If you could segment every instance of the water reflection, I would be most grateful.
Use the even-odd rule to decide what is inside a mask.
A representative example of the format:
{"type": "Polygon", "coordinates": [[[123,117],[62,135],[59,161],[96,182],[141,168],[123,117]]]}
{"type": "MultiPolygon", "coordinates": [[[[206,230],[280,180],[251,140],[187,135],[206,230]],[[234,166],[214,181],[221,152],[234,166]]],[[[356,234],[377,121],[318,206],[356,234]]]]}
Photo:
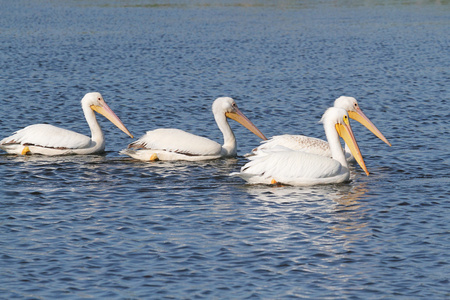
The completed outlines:
{"type": "Polygon", "coordinates": [[[4,162],[9,164],[14,163],[23,163],[28,166],[37,165],[49,165],[65,163],[93,163],[106,162],[108,158],[104,155],[79,155],[57,156],[33,155],[24,155],[26,156],[18,155],[11,155],[3,153],[0,156],[0,162],[4,162]]]}
{"type": "Polygon", "coordinates": [[[334,234],[339,236],[348,244],[359,241],[371,235],[371,233],[368,229],[368,224],[366,216],[368,208],[365,208],[366,202],[360,200],[367,197],[365,196],[368,192],[367,183],[361,183],[353,186],[349,186],[349,191],[338,191],[336,199],[333,200],[338,204],[334,207],[333,219],[335,220],[334,224],[330,226],[330,229],[334,234]]]}
{"type": "Polygon", "coordinates": [[[281,187],[269,186],[246,186],[245,191],[251,198],[264,203],[263,207],[272,214],[277,215],[288,223],[280,226],[285,227],[289,227],[300,219],[303,223],[303,227],[309,228],[308,238],[321,249],[332,252],[337,244],[341,244],[347,247],[352,243],[360,241],[372,233],[367,230],[368,224],[366,216],[367,210],[365,201],[360,201],[367,197],[366,195],[369,191],[367,183],[351,182],[352,183],[326,186],[302,187],[303,188],[285,186],[281,187]],[[315,235],[319,232],[326,230],[326,235],[321,235],[318,240],[315,235]]]}
{"type": "Polygon", "coordinates": [[[279,186],[255,185],[246,185],[245,191],[250,195],[259,200],[273,202],[281,204],[286,203],[302,201],[310,202],[313,201],[318,201],[331,200],[340,205],[348,206],[357,204],[359,200],[363,198],[368,191],[366,182],[352,182],[348,184],[328,185],[323,185],[307,187],[279,186]]]}
{"type": "Polygon", "coordinates": [[[346,186],[342,186],[338,191],[337,189],[336,196],[333,200],[340,205],[342,210],[352,210],[359,209],[360,205],[359,200],[363,199],[368,191],[367,184],[366,182],[359,182],[361,183],[350,184],[346,186]]]}

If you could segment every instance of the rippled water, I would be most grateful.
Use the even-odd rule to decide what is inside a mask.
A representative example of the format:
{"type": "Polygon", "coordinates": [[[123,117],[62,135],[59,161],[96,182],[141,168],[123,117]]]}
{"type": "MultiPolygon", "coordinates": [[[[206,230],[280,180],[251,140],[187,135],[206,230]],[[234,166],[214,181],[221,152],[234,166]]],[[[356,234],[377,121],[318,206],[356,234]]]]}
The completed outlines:
{"type": "Polygon", "coordinates": [[[128,1],[1,1],[0,17],[0,102],[0,129],[3,137],[29,124],[47,122],[89,135],[79,102],[86,92],[97,90],[135,136],[157,127],[175,127],[222,141],[209,107],[217,96],[231,96],[267,137],[288,132],[324,137],[319,120],[324,110],[340,95],[356,96],[362,108],[394,146],[388,147],[354,121],[353,128],[371,175],[367,177],[359,167],[353,167],[351,183],[307,188],[245,185],[241,179],[227,176],[247,162],[243,155],[259,143],[258,138],[233,122],[239,146],[237,158],[196,163],[142,163],[117,154],[132,140],[103,118],[99,118],[108,143],[105,156],[21,157],[0,154],[0,293],[5,299],[94,298],[254,298],[325,298],[378,299],[449,298],[449,275],[450,121],[450,35],[450,7],[447,1],[347,1],[340,3],[325,1],[184,1],[160,2],[128,1]]]}

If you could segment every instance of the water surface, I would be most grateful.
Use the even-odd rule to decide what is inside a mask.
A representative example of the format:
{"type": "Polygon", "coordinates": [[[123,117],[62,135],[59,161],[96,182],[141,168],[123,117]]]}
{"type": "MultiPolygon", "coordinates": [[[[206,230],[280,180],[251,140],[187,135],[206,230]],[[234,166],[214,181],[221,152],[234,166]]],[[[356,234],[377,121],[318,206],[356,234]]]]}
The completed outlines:
{"type": "Polygon", "coordinates": [[[392,143],[392,148],[385,145],[359,124],[351,123],[371,176],[367,177],[359,167],[353,166],[351,183],[303,188],[246,185],[241,179],[227,176],[247,162],[243,155],[260,143],[257,137],[235,122],[231,124],[238,141],[238,158],[194,163],[142,163],[117,154],[132,140],[100,116],[107,143],[105,155],[58,157],[20,157],[0,154],[0,292],[5,299],[91,298],[126,299],[163,298],[309,298],[314,299],[449,298],[449,239],[450,157],[448,137],[450,132],[450,50],[450,7],[447,1],[347,1],[340,3],[325,1],[231,1],[170,1],[1,1],[0,20],[0,103],[0,131],[4,137],[31,123],[49,123],[89,135],[79,102],[86,92],[98,91],[136,137],[157,127],[175,127],[222,142],[210,110],[214,98],[229,95],[266,136],[288,133],[325,137],[318,119],[341,94],[356,97],[364,111],[392,143]]]}

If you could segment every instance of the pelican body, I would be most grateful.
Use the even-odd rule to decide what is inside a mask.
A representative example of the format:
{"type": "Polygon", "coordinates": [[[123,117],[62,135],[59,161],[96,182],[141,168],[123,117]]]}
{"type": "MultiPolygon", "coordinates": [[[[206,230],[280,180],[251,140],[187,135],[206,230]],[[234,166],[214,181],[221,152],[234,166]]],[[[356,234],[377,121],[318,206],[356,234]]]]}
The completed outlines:
{"type": "Polygon", "coordinates": [[[175,160],[196,161],[222,158],[225,157],[234,157],[237,153],[237,146],[235,136],[227,120],[227,117],[238,122],[262,139],[266,140],[266,137],[256,127],[238,108],[234,100],[228,97],[222,97],[216,99],[212,105],[212,109],[216,123],[223,134],[224,141],[223,145],[204,137],[199,136],[177,129],[158,129],[149,131],[138,140],[128,145],[128,148],[121,151],[121,153],[142,161],[167,160],[171,161],[175,160]]]}
{"type": "Polygon", "coordinates": [[[280,147],[260,151],[255,155],[250,157],[250,161],[242,167],[240,172],[231,174],[231,175],[240,177],[252,184],[272,184],[276,183],[299,186],[304,186],[322,184],[341,183],[349,180],[350,174],[347,161],[339,140],[339,136],[343,138],[357,161],[368,176],[368,172],[350,126],[348,113],[344,109],[332,107],[325,112],[322,118],[323,125],[331,153],[331,157],[280,147]]]}
{"type": "MultiPolygon", "coordinates": [[[[328,142],[320,139],[299,135],[285,135],[274,136],[269,140],[263,141],[261,145],[253,150],[248,156],[255,154],[262,150],[265,150],[280,146],[294,150],[298,150],[314,154],[331,157],[331,150],[328,142]]],[[[349,117],[359,122],[367,128],[381,140],[390,146],[391,144],[378,129],[362,111],[356,99],[352,97],[342,96],[334,101],[334,107],[345,109],[348,113],[349,117]]],[[[347,146],[345,148],[345,153],[348,160],[354,160],[347,146]]]]}
{"type": "Polygon", "coordinates": [[[70,130],[64,129],[48,124],[36,124],[28,126],[16,132],[12,135],[0,141],[0,148],[11,154],[17,154],[22,155],[26,154],[55,155],[94,154],[103,152],[105,148],[105,142],[103,133],[96,119],[94,111],[98,112],[104,116],[120,129],[128,135],[133,138],[132,134],[128,130],[117,116],[109,107],[99,92],[92,92],[85,95],[81,101],[81,105],[87,122],[91,131],[91,137],[86,136],[70,130]]]}

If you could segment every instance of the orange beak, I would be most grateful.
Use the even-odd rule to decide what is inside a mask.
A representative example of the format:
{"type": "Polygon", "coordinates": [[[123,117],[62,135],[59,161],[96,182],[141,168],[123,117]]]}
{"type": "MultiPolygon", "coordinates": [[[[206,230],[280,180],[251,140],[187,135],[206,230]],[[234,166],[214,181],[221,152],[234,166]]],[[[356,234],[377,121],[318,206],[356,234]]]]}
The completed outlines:
{"type": "Polygon", "coordinates": [[[100,105],[91,105],[91,109],[103,115],[104,116],[121,130],[132,138],[133,138],[133,136],[128,130],[119,118],[109,107],[103,100],[100,105]]]}
{"type": "Polygon", "coordinates": [[[359,107],[357,109],[356,107],[356,112],[352,111],[348,111],[348,113],[349,117],[357,121],[363,125],[368,129],[380,139],[390,146],[392,145],[377,128],[362,111],[359,107]]]}
{"type": "Polygon", "coordinates": [[[348,118],[347,118],[345,119],[344,120],[344,124],[336,124],[335,126],[338,133],[344,140],[348,146],[355,159],[361,167],[365,172],[368,177],[369,173],[366,166],[361,153],[358,146],[348,120],[348,118]]]}
{"type": "Polygon", "coordinates": [[[238,122],[260,138],[264,140],[268,140],[267,139],[257,127],[243,114],[240,110],[236,108],[234,112],[229,112],[225,113],[226,117],[227,117],[234,120],[238,122]]]}

